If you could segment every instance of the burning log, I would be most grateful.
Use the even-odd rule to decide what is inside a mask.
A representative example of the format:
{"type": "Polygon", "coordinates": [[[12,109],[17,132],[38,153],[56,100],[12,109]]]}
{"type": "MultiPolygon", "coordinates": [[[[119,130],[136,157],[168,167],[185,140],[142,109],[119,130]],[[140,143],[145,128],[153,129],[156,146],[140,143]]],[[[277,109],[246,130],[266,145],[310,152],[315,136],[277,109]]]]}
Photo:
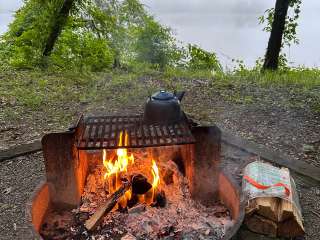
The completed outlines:
{"type": "Polygon", "coordinates": [[[131,181],[127,181],[126,179],[123,179],[123,183],[121,187],[114,193],[110,196],[106,202],[98,208],[96,212],[85,222],[85,226],[87,230],[91,231],[95,229],[98,225],[103,217],[113,209],[119,201],[131,187],[132,189],[133,196],[134,196],[138,194],[144,194],[149,191],[152,187],[152,186],[149,182],[148,184],[147,178],[140,174],[132,176],[131,181]]]}
{"type": "Polygon", "coordinates": [[[124,182],[122,186],[114,193],[111,196],[104,204],[100,206],[96,212],[85,222],[85,226],[88,231],[91,231],[95,229],[98,225],[106,213],[109,213],[116,205],[121,197],[129,190],[131,186],[131,182],[127,181],[128,182],[124,182]]]}
{"type": "Polygon", "coordinates": [[[141,174],[139,174],[132,177],[132,190],[133,194],[144,194],[148,192],[152,187],[152,186],[148,181],[146,177],[141,174]]]}
{"type": "Polygon", "coordinates": [[[134,207],[139,201],[139,196],[136,194],[132,194],[131,198],[127,201],[127,206],[129,209],[134,207]]]}
{"type": "Polygon", "coordinates": [[[155,202],[152,205],[152,207],[159,207],[164,208],[166,205],[166,196],[164,191],[163,190],[158,192],[157,192],[155,196],[155,200],[154,198],[155,202]]]}
{"type": "Polygon", "coordinates": [[[146,177],[141,174],[137,174],[137,175],[132,176],[132,193],[131,197],[128,201],[127,203],[127,207],[130,208],[134,207],[138,202],[139,204],[139,199],[142,195],[147,193],[152,187],[152,186],[148,181],[146,177]]]}

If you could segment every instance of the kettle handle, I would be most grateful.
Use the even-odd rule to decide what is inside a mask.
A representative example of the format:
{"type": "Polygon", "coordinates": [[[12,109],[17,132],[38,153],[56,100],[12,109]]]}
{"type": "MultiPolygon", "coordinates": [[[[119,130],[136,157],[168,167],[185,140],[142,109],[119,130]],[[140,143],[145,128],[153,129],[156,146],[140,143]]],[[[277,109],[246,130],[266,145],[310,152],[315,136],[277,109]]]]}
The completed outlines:
{"type": "Polygon", "coordinates": [[[174,94],[178,99],[180,102],[181,102],[185,94],[185,91],[177,92],[175,90],[174,94]]]}

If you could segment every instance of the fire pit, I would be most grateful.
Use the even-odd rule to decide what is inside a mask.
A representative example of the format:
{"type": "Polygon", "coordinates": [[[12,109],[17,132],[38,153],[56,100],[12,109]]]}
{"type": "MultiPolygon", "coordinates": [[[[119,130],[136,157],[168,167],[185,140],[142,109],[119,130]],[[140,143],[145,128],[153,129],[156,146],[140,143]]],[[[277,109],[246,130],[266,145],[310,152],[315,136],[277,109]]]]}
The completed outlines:
{"type": "MultiPolygon", "coordinates": [[[[243,221],[243,211],[239,187],[231,177],[221,169],[221,131],[215,126],[198,126],[181,111],[177,119],[150,121],[145,116],[103,116],[81,117],[75,127],[66,132],[49,134],[43,137],[42,141],[47,177],[46,182],[39,185],[31,201],[28,211],[35,236],[47,239],[88,239],[91,235],[97,239],[136,239],[166,239],[170,238],[181,239],[197,239],[201,237],[208,239],[230,239],[237,231],[243,221]]],[[[160,117],[165,115],[164,102],[162,102],[160,117]]],[[[169,99],[171,106],[180,102],[175,99],[169,99]]],[[[150,105],[151,97],[146,107],[150,112],[150,105]]],[[[168,93],[163,101],[168,101],[168,93]]]]}

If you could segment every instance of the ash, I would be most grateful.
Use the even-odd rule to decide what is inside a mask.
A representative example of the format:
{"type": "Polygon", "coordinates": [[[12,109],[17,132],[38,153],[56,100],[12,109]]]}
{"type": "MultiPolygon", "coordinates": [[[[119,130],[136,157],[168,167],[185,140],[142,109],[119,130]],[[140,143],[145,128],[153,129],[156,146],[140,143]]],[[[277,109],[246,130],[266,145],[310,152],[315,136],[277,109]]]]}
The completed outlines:
{"type": "MultiPolygon", "coordinates": [[[[59,228],[60,234],[59,238],[54,238],[56,231],[52,232],[52,228],[57,228],[56,224],[46,223],[46,229],[42,229],[42,235],[46,240],[48,235],[52,239],[71,239],[97,239],[101,240],[108,239],[135,240],[133,239],[210,239],[215,240],[222,239],[226,232],[233,224],[228,210],[221,203],[215,203],[210,207],[206,207],[191,199],[186,177],[182,175],[173,160],[165,163],[157,162],[160,173],[160,182],[158,189],[165,192],[166,200],[166,205],[163,207],[153,207],[144,203],[138,203],[134,206],[130,208],[120,209],[114,210],[106,215],[101,223],[94,232],[87,232],[83,226],[84,223],[106,199],[108,196],[107,184],[103,178],[104,172],[103,166],[97,166],[88,176],[80,207],[71,211],[74,216],[74,221],[59,228]],[[62,227],[66,231],[61,231],[62,227]]],[[[152,183],[152,175],[150,169],[151,163],[147,154],[142,151],[139,155],[135,153],[135,163],[127,170],[131,173],[139,173],[147,177],[149,182],[152,183]]]]}

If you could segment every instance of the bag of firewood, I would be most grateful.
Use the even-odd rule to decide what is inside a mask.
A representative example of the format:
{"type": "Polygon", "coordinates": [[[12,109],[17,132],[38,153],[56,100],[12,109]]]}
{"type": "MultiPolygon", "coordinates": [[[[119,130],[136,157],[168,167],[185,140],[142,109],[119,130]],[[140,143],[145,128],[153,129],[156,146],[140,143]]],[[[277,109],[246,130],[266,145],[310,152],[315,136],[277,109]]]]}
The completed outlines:
{"type": "Polygon", "coordinates": [[[254,232],[275,237],[295,237],[304,235],[304,230],[301,209],[294,181],[291,177],[288,168],[279,168],[267,163],[260,161],[256,161],[247,165],[244,170],[243,179],[243,191],[247,201],[245,223],[248,229],[254,232]]]}

